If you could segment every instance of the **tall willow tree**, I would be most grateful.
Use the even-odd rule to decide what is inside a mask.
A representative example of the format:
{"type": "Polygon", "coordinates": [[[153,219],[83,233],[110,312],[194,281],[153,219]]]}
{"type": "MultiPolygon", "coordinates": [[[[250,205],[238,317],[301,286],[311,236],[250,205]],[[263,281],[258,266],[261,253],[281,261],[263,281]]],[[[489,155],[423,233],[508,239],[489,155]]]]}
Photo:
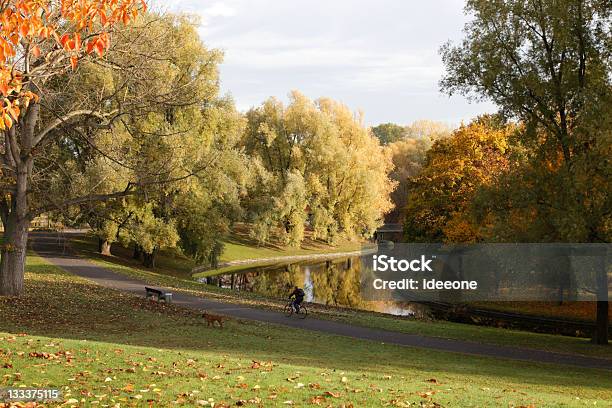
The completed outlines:
{"type": "Polygon", "coordinates": [[[254,224],[254,235],[264,242],[273,231],[280,230],[287,243],[297,245],[303,240],[305,228],[312,228],[315,237],[332,242],[339,237],[370,236],[382,222],[382,216],[392,208],[389,195],[395,185],[388,177],[392,165],[379,143],[346,106],[328,99],[320,99],[314,102],[297,92],[292,92],[287,107],[275,99],[268,100],[262,106],[247,112],[247,126],[243,142],[247,153],[252,157],[254,178],[246,203],[248,219],[254,224]]]}
{"type": "MultiPolygon", "coordinates": [[[[521,235],[546,242],[610,242],[612,236],[610,138],[610,107],[612,103],[612,3],[607,0],[468,0],[466,12],[474,17],[465,27],[465,38],[460,45],[447,44],[441,50],[447,73],[440,85],[450,94],[459,93],[494,101],[505,114],[523,121],[522,143],[529,151],[526,163],[509,178],[504,188],[498,190],[501,199],[490,199],[489,214],[499,225],[523,216],[522,225],[531,231],[521,231],[521,235]],[[531,223],[532,218],[546,221],[531,223]],[[508,196],[507,191],[515,191],[513,196],[508,196]]],[[[597,304],[598,329],[594,337],[597,343],[607,343],[608,319],[607,289],[602,288],[605,293],[597,304]]],[[[511,228],[506,228],[506,239],[512,239],[511,228]]]]}

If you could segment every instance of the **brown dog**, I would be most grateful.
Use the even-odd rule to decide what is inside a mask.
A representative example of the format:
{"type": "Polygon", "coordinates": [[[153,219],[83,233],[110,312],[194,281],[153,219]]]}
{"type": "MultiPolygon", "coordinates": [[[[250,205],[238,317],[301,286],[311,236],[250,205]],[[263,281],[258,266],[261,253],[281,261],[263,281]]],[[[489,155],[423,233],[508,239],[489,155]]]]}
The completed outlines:
{"type": "Polygon", "coordinates": [[[219,323],[220,328],[223,328],[223,321],[225,317],[218,315],[213,315],[206,312],[201,316],[207,321],[207,326],[209,326],[212,324],[213,327],[215,327],[215,322],[219,323]]]}

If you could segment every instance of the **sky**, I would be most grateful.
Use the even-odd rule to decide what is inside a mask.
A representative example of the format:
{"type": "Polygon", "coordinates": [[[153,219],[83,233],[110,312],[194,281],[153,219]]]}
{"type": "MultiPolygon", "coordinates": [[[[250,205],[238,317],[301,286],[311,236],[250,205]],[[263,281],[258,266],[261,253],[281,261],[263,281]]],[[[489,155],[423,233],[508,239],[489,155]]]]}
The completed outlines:
{"type": "Polygon", "coordinates": [[[241,112],[260,104],[272,95],[286,102],[289,91],[296,89],[313,99],[324,96],[341,101],[354,111],[362,111],[367,125],[391,122],[404,125],[420,119],[429,119],[457,125],[482,113],[495,111],[494,105],[487,103],[470,103],[461,96],[449,97],[439,92],[438,83],[445,71],[438,50],[448,39],[458,43],[462,37],[462,28],[468,18],[463,14],[463,0],[218,0],[154,0],[153,9],[198,15],[200,19],[199,33],[207,47],[222,49],[226,55],[220,68],[222,92],[231,94],[241,112]]]}

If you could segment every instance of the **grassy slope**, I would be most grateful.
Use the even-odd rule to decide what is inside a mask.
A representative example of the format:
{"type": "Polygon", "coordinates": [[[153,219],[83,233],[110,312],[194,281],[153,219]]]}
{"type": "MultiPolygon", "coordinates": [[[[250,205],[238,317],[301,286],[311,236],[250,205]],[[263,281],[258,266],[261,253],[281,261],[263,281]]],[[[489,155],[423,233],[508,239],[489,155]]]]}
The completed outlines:
{"type": "Polygon", "coordinates": [[[220,258],[220,262],[227,262],[246,259],[253,259],[325,253],[344,252],[356,251],[361,249],[361,242],[342,240],[333,246],[327,244],[321,241],[313,239],[310,231],[305,232],[305,238],[300,247],[294,247],[284,246],[279,240],[274,240],[265,246],[258,245],[257,242],[250,237],[248,227],[244,225],[237,225],[230,236],[224,242],[225,245],[223,253],[220,258]]]}
{"type": "MultiPolygon", "coordinates": [[[[220,259],[220,263],[250,259],[258,259],[289,256],[359,251],[362,247],[362,243],[344,240],[333,246],[308,238],[304,242],[299,248],[289,247],[284,247],[277,243],[266,246],[259,246],[250,238],[243,228],[238,227],[234,233],[228,237],[224,243],[224,250],[220,259]]],[[[193,261],[173,249],[161,251],[156,260],[156,269],[166,274],[177,277],[190,277],[192,269],[196,266],[193,261]]],[[[270,262],[255,262],[247,266],[243,265],[237,265],[216,269],[198,274],[197,277],[201,277],[232,272],[256,266],[270,265],[270,262]]],[[[72,241],[78,249],[90,252],[96,251],[96,243],[93,237],[83,236],[72,241]]],[[[114,244],[111,249],[114,255],[122,259],[130,259],[132,252],[132,248],[125,248],[118,244],[114,244]]]]}
{"type": "Polygon", "coordinates": [[[0,368],[3,373],[2,386],[29,386],[60,387],[72,405],[92,406],[96,405],[147,406],[146,400],[155,401],[157,406],[166,406],[174,402],[179,406],[192,406],[214,400],[217,407],[233,405],[242,400],[252,404],[279,405],[291,400],[297,406],[315,404],[341,406],[405,406],[409,403],[449,406],[564,406],[603,405],[612,398],[612,378],[605,372],[473,357],[386,345],[248,322],[229,321],[225,330],[207,328],[191,311],[146,302],[142,299],[95,286],[79,278],[64,274],[35,257],[29,257],[26,294],[22,299],[0,299],[0,320],[3,330],[14,334],[0,334],[0,368]]]}
{"type": "Polygon", "coordinates": [[[226,262],[245,259],[251,259],[268,258],[300,255],[321,254],[341,252],[348,252],[357,251],[361,249],[360,243],[346,241],[334,246],[319,244],[306,247],[303,246],[299,248],[289,247],[257,247],[242,243],[234,242],[225,242],[224,252],[221,257],[221,262],[226,262]]]}
{"type": "Polygon", "coordinates": [[[348,241],[344,241],[334,246],[332,246],[316,242],[311,245],[303,245],[299,248],[289,247],[258,247],[251,244],[232,241],[225,242],[224,251],[221,257],[221,262],[228,262],[240,260],[256,260],[247,264],[232,265],[208,270],[194,274],[194,278],[200,278],[238,272],[256,267],[276,265],[277,261],[264,260],[264,258],[271,258],[310,255],[341,253],[360,251],[363,247],[362,243],[348,241]]]}
{"type": "MultiPolygon", "coordinates": [[[[419,321],[371,312],[321,306],[313,304],[308,307],[317,318],[325,318],[363,326],[414,334],[419,334],[438,337],[473,341],[485,343],[523,347],[607,358],[612,358],[611,347],[592,345],[587,339],[532,333],[523,331],[494,328],[440,321],[419,321]]],[[[143,280],[153,285],[170,287],[184,290],[196,295],[207,297],[216,297],[226,301],[246,304],[256,307],[272,308],[280,310],[286,301],[265,298],[252,293],[238,292],[199,283],[189,279],[182,279],[167,275],[164,271],[153,272],[116,258],[105,258],[90,252],[83,253],[92,260],[119,273],[143,280]]]]}

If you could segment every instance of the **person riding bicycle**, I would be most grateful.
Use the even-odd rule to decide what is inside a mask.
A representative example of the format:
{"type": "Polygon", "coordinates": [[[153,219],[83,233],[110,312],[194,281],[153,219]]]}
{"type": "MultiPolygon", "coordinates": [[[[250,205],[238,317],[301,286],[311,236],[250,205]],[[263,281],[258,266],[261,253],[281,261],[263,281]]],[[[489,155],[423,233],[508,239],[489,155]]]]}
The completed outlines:
{"type": "Polygon", "coordinates": [[[289,295],[289,299],[293,299],[292,303],[291,304],[298,314],[300,310],[300,306],[303,301],[305,296],[305,292],[300,288],[296,286],[295,285],[293,292],[289,295]]]}

